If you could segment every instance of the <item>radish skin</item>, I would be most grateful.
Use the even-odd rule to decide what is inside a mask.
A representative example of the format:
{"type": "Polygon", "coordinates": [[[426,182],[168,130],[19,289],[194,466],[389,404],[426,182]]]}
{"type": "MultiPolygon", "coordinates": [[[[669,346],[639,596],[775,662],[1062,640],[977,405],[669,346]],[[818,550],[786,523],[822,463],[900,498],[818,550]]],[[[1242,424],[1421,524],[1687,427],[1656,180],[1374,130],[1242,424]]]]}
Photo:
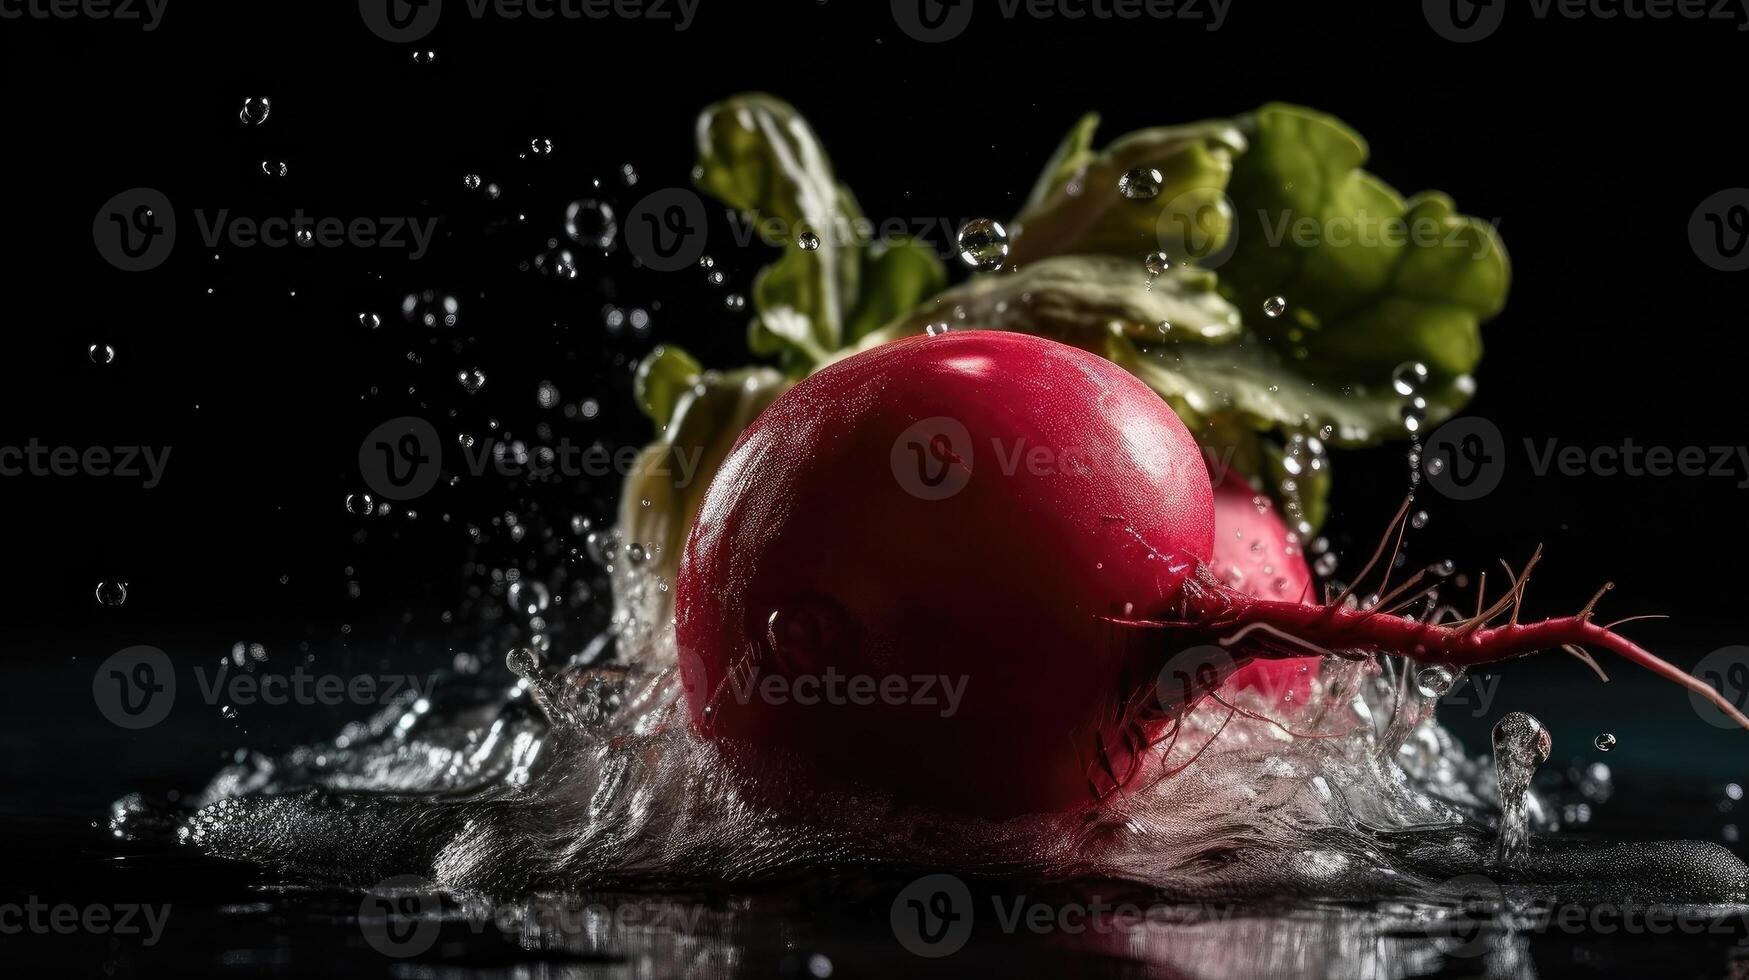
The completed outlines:
{"type": "Polygon", "coordinates": [[[1214,575],[1215,499],[1200,451],[1179,418],[1153,391],[1111,362],[1076,348],[1016,332],[957,331],[887,343],[824,368],[783,394],[743,433],[706,492],[684,551],[676,584],[676,640],[690,721],[751,783],[777,793],[806,792],[811,781],[884,791],[899,802],[997,817],[1087,808],[1132,786],[1162,735],[1200,694],[1174,695],[1156,684],[1175,654],[1193,646],[1218,645],[1227,652],[1213,685],[1252,661],[1394,653],[1458,668],[1573,644],[1606,648],[1708,697],[1747,728],[1749,719],[1702,683],[1581,615],[1524,625],[1435,626],[1381,612],[1255,597],[1221,584],[1214,575]]]}

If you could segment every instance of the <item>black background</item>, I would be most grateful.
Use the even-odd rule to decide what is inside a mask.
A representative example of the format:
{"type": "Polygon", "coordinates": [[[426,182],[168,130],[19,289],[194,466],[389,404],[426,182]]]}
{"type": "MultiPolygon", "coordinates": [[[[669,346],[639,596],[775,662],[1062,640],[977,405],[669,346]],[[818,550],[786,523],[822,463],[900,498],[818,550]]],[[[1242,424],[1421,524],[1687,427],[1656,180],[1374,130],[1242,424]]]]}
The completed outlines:
{"type": "MultiPolygon", "coordinates": [[[[1712,271],[1693,254],[1685,227],[1698,202],[1720,189],[1746,184],[1737,131],[1744,37],[1728,22],[1535,21],[1515,5],[1497,36],[1473,45],[1442,41],[1415,4],[1233,3],[1227,24],[1000,21],[984,5],[962,38],[922,45],[896,30],[886,3],[705,1],[690,32],[647,21],[472,21],[453,0],[436,32],[416,46],[385,43],[365,29],[354,3],[171,3],[158,30],[90,21],[1,20],[6,372],[0,387],[0,443],[173,446],[163,485],[83,478],[5,478],[0,631],[9,673],[7,754],[31,791],[59,783],[103,799],[143,785],[195,780],[228,748],[328,733],[332,718],[284,711],[233,724],[202,708],[142,736],[110,729],[90,702],[90,669],[117,648],[147,642],[193,662],[221,656],[239,639],[310,652],[327,663],[421,669],[483,642],[479,628],[440,622],[481,579],[468,560],[532,554],[499,538],[477,551],[462,529],[533,501],[545,516],[608,512],[615,480],[522,493],[476,480],[418,503],[419,519],[362,520],[345,512],[361,437],[383,419],[413,413],[482,434],[490,416],[524,435],[541,419],[575,439],[637,444],[649,431],[629,402],[628,365],[656,342],[679,342],[719,367],[741,362],[744,319],[722,303],[769,255],[727,243],[714,206],[712,248],[729,283],[632,269],[625,255],[583,258],[580,278],[562,283],[522,269],[560,229],[566,201],[599,195],[623,209],[650,189],[687,183],[696,111],[721,96],[759,88],[789,99],[810,119],[870,217],[1009,217],[1062,133],[1086,109],[1104,112],[1103,140],[1142,126],[1232,115],[1278,99],[1336,113],[1370,139],[1373,170],[1402,190],[1444,189],[1468,212],[1497,222],[1515,267],[1508,311],[1489,325],[1474,412],[1496,420],[1513,446],[1554,436],[1573,445],[1742,443],[1743,276],[1712,271]],[[439,216],[439,242],[420,262],[377,249],[203,249],[189,211],[199,208],[265,217],[300,207],[317,216],[439,216]],[[92,248],[91,218],[114,193],[142,185],[164,191],[182,219],[177,250],[162,268],[132,275],[109,267],[92,248]],[[451,291],[463,304],[463,325],[440,339],[398,317],[400,297],[423,287],[451,291]],[[535,385],[544,379],[603,405],[599,420],[568,422],[535,406],[535,385]],[[603,304],[651,309],[651,336],[607,335],[603,304]],[[124,607],[100,607],[92,588],[105,577],[131,584],[124,607]],[[477,364],[491,379],[480,395],[463,395],[453,373],[477,364]],[[272,98],[265,126],[238,123],[243,98],[272,98]],[[496,203],[462,187],[470,171],[505,188],[496,203]],[[89,344],[115,344],[115,363],[92,365],[89,344]],[[518,157],[536,137],[554,141],[550,158],[518,157]],[[287,161],[284,180],[261,176],[262,159],[287,161]],[[362,332],[358,312],[378,312],[384,328],[362,332]],[[626,189],[616,175],[630,161],[642,179],[626,189]]],[[[1570,612],[1606,577],[1619,583],[1604,611],[1673,615],[1634,634],[1681,664],[1748,637],[1741,602],[1744,491],[1726,478],[1533,478],[1520,450],[1499,491],[1473,504],[1428,501],[1433,521],[1412,543],[1417,560],[1450,557],[1469,569],[1521,562],[1538,541],[1551,552],[1529,598],[1534,613],[1570,612]]],[[[1502,697],[1485,717],[1452,716],[1474,738],[1505,708],[1530,706],[1553,725],[1558,755],[1596,759],[1590,737],[1608,729],[1622,738],[1612,764],[1652,772],[1674,765],[1720,778],[1736,773],[1748,736],[1699,723],[1682,693],[1617,664],[1607,687],[1564,657],[1510,667],[1502,697]]],[[[1406,491],[1401,447],[1338,455],[1333,533],[1355,561],[1406,491]]]]}

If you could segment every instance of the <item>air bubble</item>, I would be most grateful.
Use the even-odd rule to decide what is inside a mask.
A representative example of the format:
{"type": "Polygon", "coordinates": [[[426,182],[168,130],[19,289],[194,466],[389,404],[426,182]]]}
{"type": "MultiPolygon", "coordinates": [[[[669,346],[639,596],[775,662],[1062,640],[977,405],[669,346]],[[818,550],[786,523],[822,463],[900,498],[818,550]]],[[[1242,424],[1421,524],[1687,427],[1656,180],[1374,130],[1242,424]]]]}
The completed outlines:
{"type": "Polygon", "coordinates": [[[102,365],[112,363],[116,354],[115,348],[108,343],[103,344],[91,344],[88,348],[88,356],[92,363],[102,365]]]}
{"type": "Polygon", "coordinates": [[[568,237],[577,243],[603,249],[610,248],[618,231],[616,216],[609,204],[593,199],[580,199],[568,205],[565,215],[565,231],[568,237]]]}
{"type": "Polygon", "coordinates": [[[1399,365],[1392,373],[1392,387],[1398,394],[1409,396],[1417,394],[1429,379],[1429,371],[1426,365],[1420,362],[1410,361],[1399,365]]]}
{"type": "Polygon", "coordinates": [[[249,97],[244,99],[239,114],[239,120],[245,125],[259,125],[265,122],[270,115],[271,103],[267,97],[249,97]]]}
{"type": "Polygon", "coordinates": [[[375,505],[374,497],[369,492],[356,492],[346,497],[346,508],[348,512],[356,516],[368,516],[373,513],[375,505]]]}
{"type": "Polygon", "coordinates": [[[1405,429],[1411,433],[1418,433],[1427,419],[1427,404],[1424,398],[1417,396],[1409,399],[1402,407],[1399,414],[1405,429]]]}
{"type": "Polygon", "coordinates": [[[1596,736],[1594,740],[1594,746],[1598,751],[1606,753],[1611,752],[1615,747],[1617,743],[1616,736],[1611,733],[1601,733],[1596,736]]]}
{"type": "Polygon", "coordinates": [[[999,222],[985,217],[969,220],[957,234],[957,245],[961,259],[967,266],[982,271],[993,271],[1001,267],[1009,252],[1008,232],[999,222]]]}
{"type": "Polygon", "coordinates": [[[1421,670],[1416,677],[1417,689],[1424,697],[1433,698],[1442,697],[1452,689],[1454,677],[1450,669],[1436,665],[1421,670]]]}
{"type": "Polygon", "coordinates": [[[1287,302],[1283,296],[1275,295],[1264,300],[1262,308],[1266,316],[1273,319],[1281,316],[1287,310],[1287,302]]]}
{"type": "Polygon", "coordinates": [[[805,251],[815,251],[820,247],[821,241],[818,235],[811,231],[804,231],[798,237],[797,243],[799,248],[805,251]]]}
{"type": "Polygon", "coordinates": [[[1151,278],[1160,276],[1168,271],[1171,266],[1170,256],[1165,251],[1154,251],[1145,256],[1143,262],[1144,269],[1151,278]]]}
{"type": "Polygon", "coordinates": [[[487,378],[484,372],[478,367],[459,371],[457,375],[457,380],[465,390],[470,394],[478,392],[486,382],[487,378]]]}
{"type": "Polygon", "coordinates": [[[1163,181],[1163,177],[1159,170],[1148,167],[1137,167],[1126,172],[1119,178],[1119,190],[1123,197],[1132,200],[1151,200],[1159,195],[1163,181]]]}
{"type": "Polygon", "coordinates": [[[111,607],[117,607],[123,605],[128,597],[128,585],[124,582],[108,580],[99,581],[95,589],[95,597],[100,604],[111,607]]]}

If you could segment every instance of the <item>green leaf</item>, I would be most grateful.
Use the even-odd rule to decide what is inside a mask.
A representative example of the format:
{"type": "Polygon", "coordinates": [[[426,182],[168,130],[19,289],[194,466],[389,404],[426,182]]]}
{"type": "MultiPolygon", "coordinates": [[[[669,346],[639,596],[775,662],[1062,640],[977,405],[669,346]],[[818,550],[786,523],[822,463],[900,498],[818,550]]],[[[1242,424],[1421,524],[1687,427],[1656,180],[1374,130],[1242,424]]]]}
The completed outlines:
{"type": "Polygon", "coordinates": [[[694,178],[700,188],[740,212],[759,234],[784,253],[756,276],[752,292],[755,317],[750,325],[749,346],[756,355],[778,357],[787,373],[801,375],[835,351],[905,311],[946,283],[940,259],[911,241],[876,242],[851,192],[837,182],[832,165],[813,131],[792,106],[767,94],[743,94],[713,105],[702,112],[697,128],[698,160],[694,178]],[[811,249],[800,246],[803,236],[810,236],[811,249]]]}
{"type": "Polygon", "coordinates": [[[670,345],[655,347],[640,363],[634,377],[634,399],[639,408],[656,423],[658,430],[665,429],[673,416],[676,404],[683,394],[698,383],[702,369],[697,360],[680,348],[670,345]]]}
{"type": "Polygon", "coordinates": [[[943,293],[911,315],[866,338],[859,348],[921,331],[933,323],[1033,333],[1104,354],[1107,335],[1114,329],[1134,338],[1183,340],[1188,343],[1218,343],[1237,337],[1242,329],[1238,312],[1216,291],[1214,275],[1190,266],[1176,267],[1151,280],[1138,262],[1107,256],[1080,255],[1049,258],[1030,263],[1013,273],[978,277],[943,293]]]}
{"type": "Polygon", "coordinates": [[[1231,259],[1218,269],[1222,284],[1267,341],[1299,357],[1300,371],[1328,379],[1382,384],[1396,366],[1407,361],[1425,362],[1436,380],[1448,383],[1474,370],[1481,356],[1480,325],[1503,308],[1511,274],[1506,253],[1491,224],[1457,213],[1449,197],[1429,192],[1404,200],[1395,190],[1361,168],[1368,150],[1359,136],[1331,116],[1294,106],[1273,103],[1238,121],[1250,147],[1235,163],[1228,192],[1239,218],[1231,259]],[[1272,295],[1286,298],[1288,314],[1274,319],[1250,314],[1272,295]]]}
{"type": "MultiPolygon", "coordinates": [[[[744,428],[792,383],[771,368],[750,368],[733,371],[706,371],[695,374],[692,383],[677,392],[658,437],[639,454],[625,480],[620,506],[619,527],[627,543],[643,544],[650,556],[650,569],[672,584],[684,542],[708,485],[744,428]]],[[[679,378],[677,368],[692,360],[682,353],[667,353],[647,358],[639,376],[679,378]]]]}
{"type": "Polygon", "coordinates": [[[887,243],[878,243],[867,252],[863,272],[863,290],[846,324],[846,342],[854,342],[900,317],[907,315],[926,300],[940,292],[946,286],[946,271],[936,254],[925,245],[909,239],[887,243]]]}
{"type": "Polygon", "coordinates": [[[1222,196],[1236,155],[1244,152],[1245,138],[1231,122],[1219,121],[1142,130],[1123,136],[1098,153],[1090,148],[1098,117],[1090,115],[1080,120],[1056,152],[1020,214],[1011,222],[1008,265],[1022,267],[1049,255],[1102,254],[1127,257],[1139,265],[1143,256],[1159,250],[1180,261],[1217,251],[1227,238],[1230,215],[1224,208],[1222,196]],[[1146,199],[1130,199],[1119,192],[1120,177],[1136,167],[1156,170],[1162,179],[1158,194],[1146,199]]]}

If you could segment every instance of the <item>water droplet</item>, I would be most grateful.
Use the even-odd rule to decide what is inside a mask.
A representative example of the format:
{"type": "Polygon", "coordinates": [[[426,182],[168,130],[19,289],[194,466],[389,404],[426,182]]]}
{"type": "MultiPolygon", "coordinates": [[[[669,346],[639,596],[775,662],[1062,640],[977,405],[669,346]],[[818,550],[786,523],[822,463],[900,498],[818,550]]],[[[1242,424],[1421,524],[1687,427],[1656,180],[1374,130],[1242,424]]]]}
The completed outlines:
{"type": "Polygon", "coordinates": [[[264,176],[285,178],[290,170],[288,166],[284,161],[264,160],[260,162],[260,171],[264,176]]]}
{"type": "Polygon", "coordinates": [[[540,156],[550,155],[553,151],[553,143],[550,139],[542,137],[538,137],[530,140],[530,151],[533,155],[540,156]]]}
{"type": "Polygon", "coordinates": [[[373,312],[362,312],[357,315],[357,321],[360,327],[369,330],[373,330],[378,329],[381,325],[381,319],[379,315],[373,312]]]}
{"type": "Polygon", "coordinates": [[[1450,559],[1443,559],[1428,566],[1428,571],[1435,576],[1443,578],[1452,575],[1455,570],[1455,562],[1450,559]]]}
{"type": "Polygon", "coordinates": [[[744,297],[737,293],[729,293],[724,300],[724,305],[728,310],[737,312],[745,309],[745,301],[744,297]]]}
{"type": "Polygon", "coordinates": [[[1397,366],[1392,373],[1392,387],[1399,395],[1410,396],[1416,394],[1429,379],[1429,371],[1426,365],[1420,362],[1410,361],[1397,366]]]}
{"type": "Polygon", "coordinates": [[[555,248],[536,256],[535,266],[542,274],[558,279],[570,280],[577,278],[579,272],[574,254],[567,248],[555,248]]]}
{"type": "Polygon", "coordinates": [[[228,720],[235,720],[238,714],[234,706],[227,704],[220,707],[221,715],[228,720]]]}
{"type": "Polygon", "coordinates": [[[958,231],[957,246],[961,259],[967,266],[982,271],[993,271],[1001,267],[1007,257],[1009,250],[1008,234],[1003,226],[993,219],[977,218],[969,221],[958,231]]]}
{"type": "Polygon", "coordinates": [[[1136,167],[1123,174],[1119,180],[1119,190],[1123,197],[1132,200],[1151,200],[1160,193],[1163,178],[1159,170],[1148,167],[1136,167]]]}
{"type": "Polygon", "coordinates": [[[1157,277],[1168,271],[1171,266],[1170,256],[1165,251],[1154,251],[1146,255],[1143,262],[1144,268],[1150,277],[1157,277]]]}
{"type": "Polygon", "coordinates": [[[1411,516],[1410,523],[1413,528],[1420,529],[1426,527],[1430,519],[1428,513],[1424,510],[1418,510],[1411,516]]]}
{"type": "Polygon", "coordinates": [[[533,650],[527,647],[517,647],[507,652],[505,656],[505,664],[513,673],[526,680],[533,679],[539,676],[539,664],[537,656],[533,650]]]}
{"type": "Polygon", "coordinates": [[[706,279],[709,284],[714,285],[721,285],[726,280],[723,271],[714,269],[707,274],[706,279]]]}
{"type": "Polygon", "coordinates": [[[464,187],[468,190],[478,190],[482,184],[482,179],[480,175],[476,173],[469,173],[464,176],[463,181],[464,187]]]}
{"type": "Polygon", "coordinates": [[[519,580],[510,586],[508,593],[508,600],[511,607],[527,616],[534,616],[546,611],[550,601],[549,591],[541,582],[519,580]]]}
{"type": "Polygon", "coordinates": [[[565,215],[565,232],[574,242],[601,249],[611,248],[618,231],[615,213],[609,204],[593,199],[580,199],[568,205],[565,215]]]}
{"type": "Polygon", "coordinates": [[[367,492],[356,492],[346,497],[346,509],[355,516],[368,516],[373,513],[375,504],[373,496],[367,492]]]}
{"type": "Polygon", "coordinates": [[[270,115],[271,103],[267,97],[246,97],[243,102],[239,114],[239,120],[246,125],[259,125],[265,122],[270,115]]]}
{"type": "Polygon", "coordinates": [[[311,229],[305,228],[301,228],[294,231],[294,236],[296,244],[301,247],[309,247],[315,245],[315,238],[311,229]]]}
{"type": "Polygon", "coordinates": [[[1437,476],[1441,474],[1445,467],[1445,462],[1443,458],[1437,457],[1433,457],[1426,460],[1425,470],[1429,476],[1437,476]]]}
{"type": "Polygon", "coordinates": [[[1616,736],[1611,733],[1601,733],[1596,736],[1594,740],[1594,746],[1598,751],[1606,753],[1610,752],[1615,748],[1617,741],[1616,736]]]}
{"type": "Polygon", "coordinates": [[[1421,670],[1416,677],[1417,689],[1425,697],[1434,698],[1443,696],[1451,690],[1454,680],[1451,670],[1445,667],[1435,665],[1421,670]]]}
{"type": "Polygon", "coordinates": [[[411,56],[414,63],[422,65],[428,65],[434,63],[437,57],[435,50],[429,49],[420,49],[414,51],[411,56]]]}
{"type": "Polygon", "coordinates": [[[1318,557],[1314,563],[1313,569],[1319,576],[1328,577],[1336,571],[1338,560],[1335,552],[1327,552],[1318,557]]]}
{"type": "Polygon", "coordinates": [[[927,334],[932,337],[945,335],[949,330],[949,325],[945,322],[935,322],[927,325],[925,329],[927,334]]]}
{"type": "Polygon", "coordinates": [[[612,562],[619,547],[619,537],[616,531],[609,530],[605,531],[593,531],[584,539],[587,552],[594,561],[604,566],[608,565],[612,562]]]}
{"type": "Polygon", "coordinates": [[[805,251],[815,251],[820,247],[821,241],[818,235],[811,231],[804,231],[798,237],[797,246],[805,251]]]}
{"type": "Polygon", "coordinates": [[[109,580],[103,580],[98,583],[95,589],[95,597],[99,603],[106,606],[115,607],[123,605],[128,597],[128,585],[124,582],[109,580]]]}
{"type": "Polygon", "coordinates": [[[1409,399],[1402,407],[1399,413],[1406,431],[1413,433],[1419,432],[1427,418],[1427,404],[1424,398],[1417,396],[1409,399]]]}
{"type": "Polygon", "coordinates": [[[92,363],[103,365],[113,362],[116,352],[112,345],[104,343],[102,344],[91,344],[88,348],[88,356],[92,363]]]}
{"type": "Polygon", "coordinates": [[[1287,302],[1284,297],[1277,295],[1265,299],[1262,306],[1264,314],[1273,319],[1281,316],[1287,310],[1287,302]]]}
{"type": "Polygon", "coordinates": [[[485,384],[487,379],[485,374],[480,368],[463,369],[457,373],[457,380],[468,394],[476,393],[485,384]]]}
{"type": "Polygon", "coordinates": [[[626,547],[626,552],[629,559],[633,564],[641,564],[647,560],[648,556],[648,552],[644,545],[635,542],[630,544],[626,547]]]}
{"type": "Polygon", "coordinates": [[[417,293],[410,293],[404,297],[401,306],[402,316],[407,322],[430,327],[444,326],[453,327],[459,323],[459,302],[454,296],[431,290],[425,290],[417,293]]]}
{"type": "Polygon", "coordinates": [[[1497,793],[1501,810],[1496,855],[1501,864],[1510,863],[1523,854],[1529,843],[1529,816],[1526,799],[1537,765],[1547,760],[1552,748],[1552,737],[1540,722],[1526,712],[1515,711],[1507,714],[1497,723],[1492,732],[1497,793]]]}
{"type": "Polygon", "coordinates": [[[560,402],[560,393],[556,386],[550,381],[542,381],[537,390],[537,402],[543,409],[552,409],[560,402]]]}

